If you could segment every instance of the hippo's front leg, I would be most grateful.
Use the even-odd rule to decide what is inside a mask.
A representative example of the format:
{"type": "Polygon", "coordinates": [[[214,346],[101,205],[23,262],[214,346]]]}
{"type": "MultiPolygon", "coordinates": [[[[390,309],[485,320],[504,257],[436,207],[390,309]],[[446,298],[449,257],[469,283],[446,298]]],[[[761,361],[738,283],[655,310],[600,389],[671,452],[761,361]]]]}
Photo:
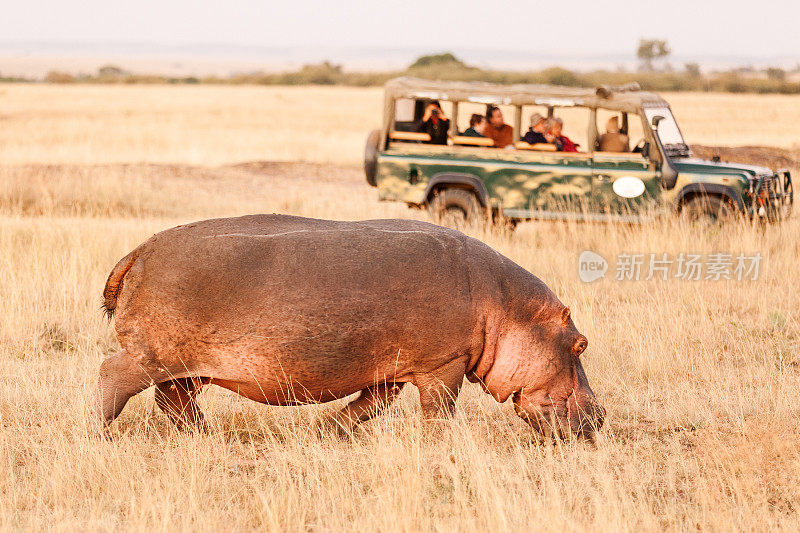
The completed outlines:
{"type": "Polygon", "coordinates": [[[465,360],[458,358],[429,373],[421,374],[415,374],[413,382],[419,390],[423,416],[427,419],[436,419],[447,418],[453,415],[455,408],[455,403],[465,375],[465,360]]]}

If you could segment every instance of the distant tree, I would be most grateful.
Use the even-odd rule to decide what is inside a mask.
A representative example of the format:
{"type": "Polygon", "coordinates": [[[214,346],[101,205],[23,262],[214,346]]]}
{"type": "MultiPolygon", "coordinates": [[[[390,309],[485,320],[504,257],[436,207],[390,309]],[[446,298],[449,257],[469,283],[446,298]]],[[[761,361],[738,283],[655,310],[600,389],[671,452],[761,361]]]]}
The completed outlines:
{"type": "Polygon", "coordinates": [[[115,65],[106,65],[98,68],[98,77],[114,77],[127,76],[131,74],[120,67],[115,65]]]}
{"type": "Polygon", "coordinates": [[[783,69],[775,67],[770,67],[766,69],[766,74],[769,79],[777,81],[785,81],[786,77],[786,73],[783,69]]]}
{"type": "Polygon", "coordinates": [[[637,58],[639,59],[644,70],[650,71],[654,71],[654,62],[666,58],[672,52],[666,40],[658,40],[640,39],[637,51],[637,58]]]}
{"type": "Polygon", "coordinates": [[[444,53],[420,56],[416,61],[409,66],[409,69],[422,68],[433,66],[449,66],[466,67],[467,65],[453,54],[449,52],[444,53]]]}
{"type": "Polygon", "coordinates": [[[693,78],[697,78],[701,77],[701,72],[699,63],[686,63],[684,66],[687,75],[693,78]]]}

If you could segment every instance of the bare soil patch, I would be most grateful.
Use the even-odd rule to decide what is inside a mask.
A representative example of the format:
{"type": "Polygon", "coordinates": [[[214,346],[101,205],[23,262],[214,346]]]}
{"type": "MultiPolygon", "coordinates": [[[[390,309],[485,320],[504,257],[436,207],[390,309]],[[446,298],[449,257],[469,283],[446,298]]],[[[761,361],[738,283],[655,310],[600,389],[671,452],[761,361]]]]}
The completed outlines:
{"type": "Polygon", "coordinates": [[[736,147],[693,145],[691,147],[695,155],[701,158],[708,159],[718,156],[721,161],[742,163],[769,167],[774,170],[785,168],[793,170],[800,169],[800,150],[763,146],[744,146],[736,147]]]}

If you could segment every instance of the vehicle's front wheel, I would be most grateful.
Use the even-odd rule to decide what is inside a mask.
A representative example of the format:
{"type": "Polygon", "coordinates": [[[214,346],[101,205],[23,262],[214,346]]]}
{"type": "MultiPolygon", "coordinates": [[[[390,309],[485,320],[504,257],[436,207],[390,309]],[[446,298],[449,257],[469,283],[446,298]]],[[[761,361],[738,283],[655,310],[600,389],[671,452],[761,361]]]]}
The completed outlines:
{"type": "Polygon", "coordinates": [[[486,210],[482,207],[474,193],[464,189],[451,188],[438,191],[429,202],[428,209],[431,216],[435,223],[456,229],[462,229],[468,226],[474,225],[478,226],[486,223],[488,219],[486,210]]]}
{"type": "Polygon", "coordinates": [[[708,196],[703,195],[696,196],[684,204],[681,210],[681,215],[684,220],[691,222],[698,222],[710,224],[722,224],[733,220],[736,215],[736,210],[730,199],[719,196],[708,196]]]}

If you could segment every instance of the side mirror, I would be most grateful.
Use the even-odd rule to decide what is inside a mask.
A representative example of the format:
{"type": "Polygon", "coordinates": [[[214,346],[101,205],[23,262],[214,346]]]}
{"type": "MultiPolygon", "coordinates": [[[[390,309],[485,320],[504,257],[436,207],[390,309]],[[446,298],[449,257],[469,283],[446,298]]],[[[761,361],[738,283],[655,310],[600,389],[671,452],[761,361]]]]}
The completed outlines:
{"type": "Polygon", "coordinates": [[[652,121],[651,121],[654,128],[657,128],[659,124],[666,117],[659,115],[655,115],[657,116],[653,116],[652,121]]]}

